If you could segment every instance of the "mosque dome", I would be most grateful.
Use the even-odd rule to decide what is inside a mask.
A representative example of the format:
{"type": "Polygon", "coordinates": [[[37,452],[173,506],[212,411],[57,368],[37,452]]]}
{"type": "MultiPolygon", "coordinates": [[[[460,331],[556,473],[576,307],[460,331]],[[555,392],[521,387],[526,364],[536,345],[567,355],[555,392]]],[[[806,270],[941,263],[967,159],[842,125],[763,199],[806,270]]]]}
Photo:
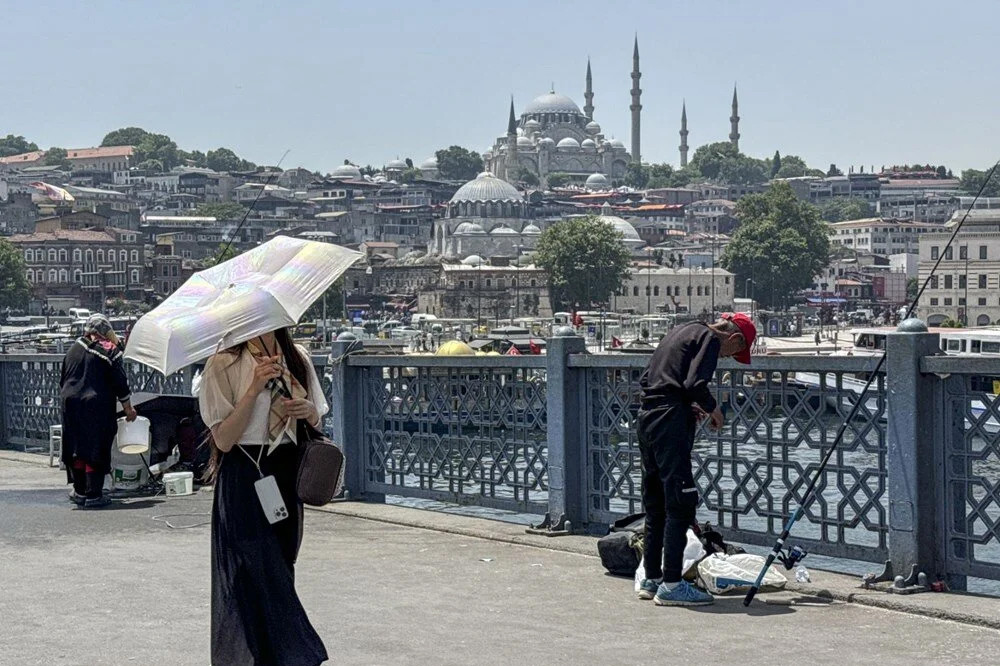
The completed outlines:
{"type": "Polygon", "coordinates": [[[453,235],[468,235],[485,233],[483,227],[476,223],[468,222],[460,223],[453,233],[453,235]]]}
{"type": "Polygon", "coordinates": [[[359,168],[350,164],[344,164],[334,169],[330,174],[330,178],[337,179],[346,179],[359,180],[363,178],[359,168]]]}
{"type": "Polygon", "coordinates": [[[490,235],[496,236],[505,235],[518,235],[518,232],[504,225],[499,225],[501,226],[496,227],[490,231],[490,235]]]}
{"type": "Polygon", "coordinates": [[[583,140],[580,145],[583,150],[591,152],[596,150],[596,144],[593,140],[588,138],[583,140]]]}
{"type": "Polygon", "coordinates": [[[458,189],[451,199],[450,203],[469,202],[482,202],[503,201],[522,202],[522,196],[514,186],[488,172],[482,172],[473,180],[468,182],[458,189]]]}
{"type": "Polygon", "coordinates": [[[541,127],[539,121],[532,119],[528,119],[524,124],[524,131],[529,132],[538,131],[541,127]]]}
{"type": "Polygon", "coordinates": [[[483,263],[483,259],[478,255],[473,254],[465,258],[461,261],[462,264],[468,266],[478,266],[483,263]]]}
{"type": "Polygon", "coordinates": [[[619,149],[626,149],[622,141],[618,139],[613,139],[609,142],[612,148],[619,149]]]}
{"type": "Polygon", "coordinates": [[[585,184],[587,188],[596,189],[604,189],[608,188],[610,184],[604,174],[600,173],[594,173],[587,178],[585,184]]]}
{"type": "Polygon", "coordinates": [[[615,230],[619,232],[623,237],[625,244],[631,248],[640,247],[645,244],[642,240],[633,226],[624,219],[613,214],[613,210],[609,204],[605,203],[601,209],[600,219],[604,222],[611,224],[615,230]]]}
{"type": "Polygon", "coordinates": [[[438,356],[475,356],[474,350],[465,343],[458,340],[449,340],[441,345],[435,353],[438,356]]]}
{"type": "Polygon", "coordinates": [[[574,101],[567,96],[551,92],[537,97],[527,104],[524,111],[525,114],[568,113],[582,115],[581,110],[574,101]]]}
{"type": "Polygon", "coordinates": [[[548,137],[544,137],[539,140],[539,146],[543,146],[546,147],[551,148],[555,146],[555,142],[552,138],[548,137]]]}
{"type": "Polygon", "coordinates": [[[386,170],[404,170],[408,168],[406,162],[398,159],[395,159],[388,162],[385,166],[386,170]]]}
{"type": "Polygon", "coordinates": [[[519,136],[517,139],[517,147],[532,147],[533,143],[529,137],[525,136],[519,136]]]}
{"type": "Polygon", "coordinates": [[[580,148],[580,144],[576,140],[571,137],[565,137],[559,141],[556,147],[559,149],[568,151],[573,150],[577,150],[580,148]]]}
{"type": "Polygon", "coordinates": [[[541,233],[541,230],[535,225],[530,223],[522,229],[522,235],[537,235],[541,233]]]}
{"type": "Polygon", "coordinates": [[[436,157],[432,156],[423,161],[418,167],[422,170],[436,170],[438,167],[438,165],[436,157]]]}
{"type": "Polygon", "coordinates": [[[599,134],[601,131],[601,126],[595,121],[590,121],[585,127],[586,131],[591,134],[599,134]]]}

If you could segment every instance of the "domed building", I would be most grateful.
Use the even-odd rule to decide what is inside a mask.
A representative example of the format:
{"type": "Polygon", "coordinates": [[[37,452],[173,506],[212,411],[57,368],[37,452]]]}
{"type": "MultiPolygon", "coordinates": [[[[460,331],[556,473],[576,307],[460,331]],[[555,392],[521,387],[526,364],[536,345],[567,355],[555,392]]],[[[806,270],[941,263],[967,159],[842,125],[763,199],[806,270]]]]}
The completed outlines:
{"type": "Polygon", "coordinates": [[[621,141],[607,141],[601,131],[600,125],[582,111],[573,100],[553,91],[533,99],[526,106],[518,119],[511,101],[507,135],[497,138],[493,145],[484,155],[486,168],[509,182],[518,182],[523,169],[533,173],[544,183],[548,175],[554,173],[566,173],[582,185],[590,175],[600,174],[609,179],[623,178],[631,158],[621,141]]]}
{"type": "Polygon", "coordinates": [[[600,218],[602,221],[610,224],[622,235],[624,243],[633,254],[638,250],[647,244],[642,240],[633,225],[623,218],[615,215],[611,206],[607,202],[601,208],[600,218]]]}
{"type": "Polygon", "coordinates": [[[515,256],[523,250],[533,249],[541,230],[528,222],[528,208],[523,195],[512,185],[487,171],[482,173],[458,189],[452,197],[442,218],[435,220],[430,249],[431,253],[462,258],[472,255],[488,257],[495,256],[515,256]]]}
{"type": "Polygon", "coordinates": [[[420,164],[418,168],[421,172],[421,177],[429,179],[434,179],[438,177],[439,173],[438,165],[436,156],[431,156],[420,164]]]}
{"type": "Polygon", "coordinates": [[[351,164],[344,164],[336,168],[330,173],[329,178],[332,180],[362,180],[363,178],[359,168],[351,164]]]}

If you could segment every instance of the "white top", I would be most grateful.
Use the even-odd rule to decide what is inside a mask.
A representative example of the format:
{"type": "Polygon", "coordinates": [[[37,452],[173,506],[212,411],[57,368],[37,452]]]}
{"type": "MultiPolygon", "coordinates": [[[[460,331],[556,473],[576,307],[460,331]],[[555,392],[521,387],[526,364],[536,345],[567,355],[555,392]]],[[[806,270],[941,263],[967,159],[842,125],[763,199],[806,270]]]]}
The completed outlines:
{"type": "MultiPolygon", "coordinates": [[[[219,424],[232,413],[236,404],[250,386],[256,362],[249,353],[245,352],[238,357],[223,353],[213,356],[206,364],[198,394],[200,412],[205,425],[210,429],[219,424]]],[[[269,415],[271,398],[269,392],[265,391],[258,396],[246,428],[239,441],[240,444],[257,446],[268,444],[269,415]]],[[[329,411],[329,406],[309,354],[299,345],[295,347],[305,360],[308,376],[308,397],[321,417],[329,411]]],[[[295,421],[291,418],[283,436],[277,444],[296,441],[295,421]]]]}

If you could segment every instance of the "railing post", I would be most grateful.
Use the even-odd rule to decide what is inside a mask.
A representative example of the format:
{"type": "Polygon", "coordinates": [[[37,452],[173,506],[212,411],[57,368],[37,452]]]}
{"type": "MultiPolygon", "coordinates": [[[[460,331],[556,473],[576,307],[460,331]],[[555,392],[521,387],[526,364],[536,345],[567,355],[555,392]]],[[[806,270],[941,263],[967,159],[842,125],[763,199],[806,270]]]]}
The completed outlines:
{"type": "Polygon", "coordinates": [[[568,355],[585,352],[585,341],[569,327],[560,327],[547,342],[546,360],[547,364],[546,393],[547,415],[548,481],[549,502],[548,525],[554,530],[582,528],[586,520],[586,493],[584,469],[586,444],[581,423],[585,404],[581,371],[568,367],[568,355]]]}
{"type": "Polygon", "coordinates": [[[384,501],[384,494],[365,493],[365,480],[367,452],[363,434],[362,410],[363,406],[363,395],[362,368],[349,366],[347,353],[358,351],[362,346],[362,342],[346,335],[344,339],[332,341],[329,370],[331,377],[330,411],[331,435],[333,442],[342,447],[345,457],[344,487],[348,498],[379,502],[384,501]]]}
{"type": "Polygon", "coordinates": [[[943,415],[934,409],[937,377],[921,375],[920,358],[939,352],[939,334],[927,332],[926,324],[918,319],[908,319],[901,323],[896,332],[887,336],[886,362],[887,428],[887,487],[889,504],[888,545],[894,573],[907,577],[913,564],[933,581],[946,572],[943,554],[944,532],[940,518],[939,506],[943,498],[943,477],[937,463],[937,453],[943,449],[939,424],[943,415]]]}
{"type": "Polygon", "coordinates": [[[9,408],[9,402],[6,393],[6,383],[7,379],[6,374],[6,369],[9,364],[7,361],[0,360],[0,448],[6,447],[9,443],[9,434],[7,426],[8,418],[7,412],[9,408]]]}

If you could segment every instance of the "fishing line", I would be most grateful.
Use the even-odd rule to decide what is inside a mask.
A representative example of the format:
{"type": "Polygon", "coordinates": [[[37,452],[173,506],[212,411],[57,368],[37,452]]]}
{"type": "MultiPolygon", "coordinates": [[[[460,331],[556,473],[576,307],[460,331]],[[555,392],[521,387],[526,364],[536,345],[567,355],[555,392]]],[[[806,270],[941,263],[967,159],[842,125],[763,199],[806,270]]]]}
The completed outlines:
{"type": "Polygon", "coordinates": [[[238,233],[242,228],[246,222],[250,214],[278,172],[277,170],[291,149],[286,150],[275,166],[276,170],[271,172],[264,184],[260,189],[237,227],[230,236],[226,246],[215,256],[215,263],[218,263],[221,258],[228,252],[238,233]]]}
{"type": "MultiPolygon", "coordinates": [[[[753,585],[747,593],[743,602],[743,606],[749,606],[760,587],[766,572],[774,562],[778,558],[793,526],[798,521],[813,498],[814,490],[828,463],[841,441],[849,423],[852,422],[884,364],[887,355],[883,352],[854,403],[846,419],[842,422],[830,447],[824,455],[816,471],[802,496],[802,500],[789,518],[782,532],[776,541],[753,585]]],[[[911,317],[920,299],[945,256],[987,186],[991,181],[1000,163],[998,160],[987,173],[980,188],[961,219],[954,229],[944,249],[939,255],[930,272],[907,310],[903,320],[911,317]]]]}

